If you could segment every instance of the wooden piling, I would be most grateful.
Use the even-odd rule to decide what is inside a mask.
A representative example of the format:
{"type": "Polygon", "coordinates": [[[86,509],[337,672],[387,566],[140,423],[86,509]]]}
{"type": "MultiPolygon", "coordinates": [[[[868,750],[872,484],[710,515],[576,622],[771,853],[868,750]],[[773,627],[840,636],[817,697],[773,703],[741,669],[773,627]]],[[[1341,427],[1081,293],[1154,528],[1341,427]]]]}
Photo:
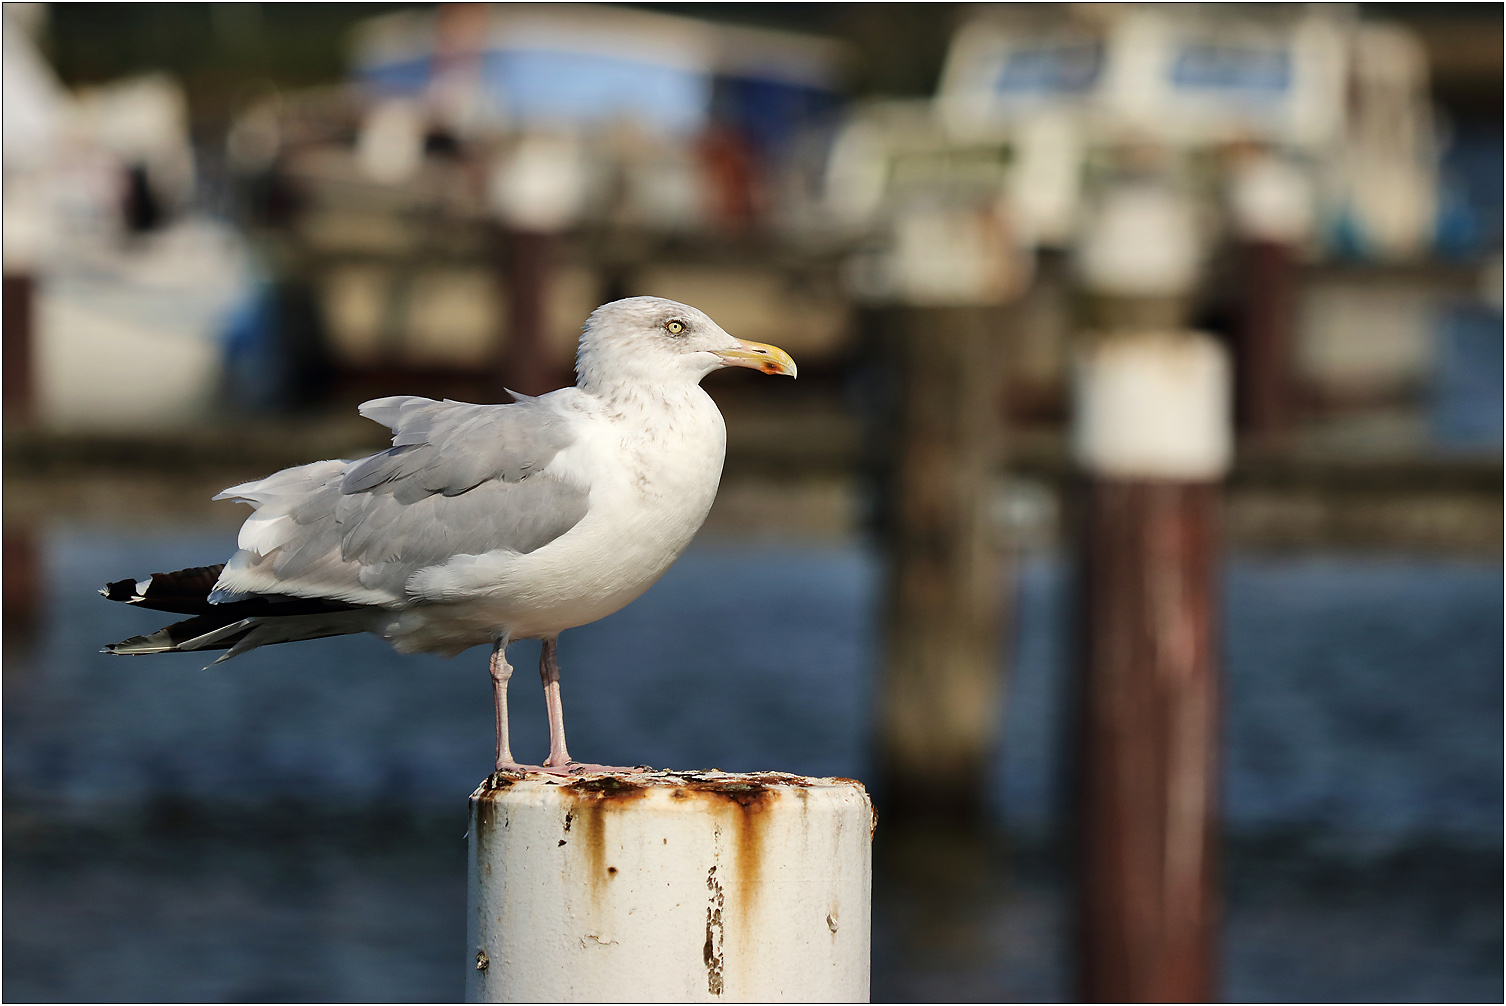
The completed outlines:
{"type": "Polygon", "coordinates": [[[1223,345],[1200,333],[1115,333],[1086,349],[1079,363],[1074,433],[1075,454],[1088,475],[1081,539],[1080,648],[1075,764],[1075,839],[1078,870],[1079,999],[1088,1002],[1208,1002],[1215,996],[1218,903],[1216,863],[1217,745],[1219,678],[1216,644],[1218,577],[1218,482],[1228,469],[1231,452],[1229,365],[1223,345]]]}
{"type": "Polygon", "coordinates": [[[553,357],[548,340],[548,294],[558,242],[558,236],[548,232],[507,228],[502,231],[503,286],[508,308],[506,335],[493,371],[500,378],[499,397],[505,388],[528,395],[539,395],[571,383],[568,373],[553,357]]]}
{"type": "Polygon", "coordinates": [[[0,360],[0,373],[3,379],[3,411],[7,423],[26,423],[34,417],[35,405],[34,347],[35,337],[34,321],[36,284],[34,276],[28,272],[6,272],[3,277],[3,289],[0,293],[3,315],[0,319],[0,342],[3,346],[3,356],[0,360]]]}
{"type": "Polygon", "coordinates": [[[889,412],[876,446],[881,473],[880,532],[885,551],[884,670],[879,699],[878,751],[887,799],[899,810],[970,817],[981,813],[985,779],[1000,729],[1003,672],[1000,649],[1003,571],[989,512],[1001,451],[1000,355],[1006,314],[1000,307],[909,307],[889,311],[882,346],[889,412]]]}
{"type": "Polygon", "coordinates": [[[1218,904],[1216,851],[1217,735],[1219,687],[1214,631],[1217,587],[1217,488],[1210,483],[1100,479],[1088,487],[1083,536],[1083,638],[1078,796],[1081,997],[1084,1002],[1214,1002],[1218,904]]]}
{"type": "Polygon", "coordinates": [[[1235,339],[1238,414],[1242,432],[1251,440],[1266,446],[1278,443],[1291,433],[1299,404],[1295,378],[1295,339],[1300,250],[1311,238],[1316,218],[1314,182],[1305,168],[1273,151],[1247,142],[1228,149],[1228,197],[1238,300],[1235,339]]]}
{"type": "Polygon", "coordinates": [[[522,394],[539,395],[571,383],[569,368],[551,354],[548,337],[550,289],[564,236],[584,214],[586,179],[579,139],[569,133],[523,132],[498,154],[488,171],[487,200],[498,222],[496,229],[499,280],[503,285],[508,317],[504,340],[499,338],[495,372],[507,387],[522,394]]]}
{"type": "Polygon", "coordinates": [[[1245,433],[1258,443],[1269,444],[1287,436],[1292,429],[1297,402],[1294,373],[1296,297],[1298,276],[1294,249],[1287,243],[1270,240],[1243,241],[1237,250],[1242,288],[1239,312],[1236,373],[1238,410],[1245,433]]]}

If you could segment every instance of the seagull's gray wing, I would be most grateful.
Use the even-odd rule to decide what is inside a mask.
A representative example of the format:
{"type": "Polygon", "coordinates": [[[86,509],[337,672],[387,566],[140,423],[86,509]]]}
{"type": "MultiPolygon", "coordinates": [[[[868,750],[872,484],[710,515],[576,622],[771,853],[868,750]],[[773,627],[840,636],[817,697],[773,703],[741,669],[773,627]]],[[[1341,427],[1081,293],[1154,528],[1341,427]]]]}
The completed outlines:
{"type": "Polygon", "coordinates": [[[405,602],[404,586],[415,572],[459,555],[478,555],[500,550],[528,554],[572,529],[586,513],[590,488],[550,470],[550,461],[574,440],[568,413],[554,395],[503,405],[477,405],[412,397],[385,398],[361,405],[360,413],[393,429],[393,447],[361,460],[321,462],[280,472],[260,481],[230,488],[215,498],[238,498],[257,508],[242,528],[238,551],[226,565],[211,599],[219,602],[253,594],[280,593],[392,606],[405,602]]]}

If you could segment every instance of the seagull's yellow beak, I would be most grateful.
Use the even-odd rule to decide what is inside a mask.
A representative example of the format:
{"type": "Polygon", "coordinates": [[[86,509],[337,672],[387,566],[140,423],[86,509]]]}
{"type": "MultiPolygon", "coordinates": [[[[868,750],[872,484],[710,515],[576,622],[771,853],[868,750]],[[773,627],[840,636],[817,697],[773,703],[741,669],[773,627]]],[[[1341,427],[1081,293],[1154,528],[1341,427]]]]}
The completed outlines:
{"type": "Polygon", "coordinates": [[[797,376],[797,367],[793,359],[783,350],[775,346],[755,342],[739,340],[738,345],[730,349],[713,351],[728,366],[747,367],[760,370],[767,374],[785,374],[793,378],[797,376]]]}

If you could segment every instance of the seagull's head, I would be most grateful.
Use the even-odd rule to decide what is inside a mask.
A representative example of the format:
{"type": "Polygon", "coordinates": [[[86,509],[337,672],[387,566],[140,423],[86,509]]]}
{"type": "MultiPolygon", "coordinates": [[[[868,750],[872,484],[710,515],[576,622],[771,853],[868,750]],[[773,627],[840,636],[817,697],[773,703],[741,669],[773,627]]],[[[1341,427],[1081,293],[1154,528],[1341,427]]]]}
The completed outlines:
{"type": "Polygon", "coordinates": [[[797,375],[796,364],[786,352],[774,346],[736,339],[696,308],[667,299],[643,296],[624,299],[605,304],[592,313],[584,328],[577,358],[577,373],[582,387],[604,387],[630,381],[658,384],[695,384],[712,371],[726,367],[749,367],[770,374],[797,375]]]}

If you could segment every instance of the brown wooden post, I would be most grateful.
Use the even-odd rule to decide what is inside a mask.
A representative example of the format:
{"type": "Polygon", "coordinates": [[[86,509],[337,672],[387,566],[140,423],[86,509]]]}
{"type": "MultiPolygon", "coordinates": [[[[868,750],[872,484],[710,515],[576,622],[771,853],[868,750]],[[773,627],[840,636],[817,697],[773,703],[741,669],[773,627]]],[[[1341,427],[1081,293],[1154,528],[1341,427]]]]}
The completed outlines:
{"type": "Polygon", "coordinates": [[[1217,488],[1211,484],[1140,480],[1096,480],[1088,490],[1084,534],[1084,666],[1080,795],[1081,996],[1085,1002],[1214,1002],[1217,919],[1216,827],[1218,679],[1214,632],[1217,582],[1217,488]]]}
{"type": "Polygon", "coordinates": [[[503,388],[529,395],[540,395],[568,383],[568,376],[552,357],[547,332],[549,283],[558,239],[554,234],[532,230],[506,229],[502,232],[504,261],[503,278],[508,309],[507,330],[496,371],[500,384],[497,390],[500,397],[503,388]]]}
{"type": "MultiPolygon", "coordinates": [[[[35,346],[36,336],[36,278],[28,262],[4,272],[0,285],[0,412],[11,431],[29,424],[37,418],[35,346]]],[[[7,655],[19,656],[36,643],[46,588],[41,551],[34,522],[22,516],[6,523],[0,536],[0,623],[7,655]]],[[[7,516],[17,515],[13,508],[7,516]]]]}
{"type": "Polygon", "coordinates": [[[1081,538],[1081,643],[1075,788],[1081,1002],[1210,1002],[1216,994],[1218,725],[1219,683],[1216,636],[1218,583],[1218,486],[1230,459],[1229,367],[1224,347],[1204,335],[1188,333],[1116,333],[1086,350],[1080,363],[1074,433],[1077,458],[1089,474],[1081,538]]]}
{"type": "Polygon", "coordinates": [[[3,414],[8,423],[26,422],[32,419],[35,405],[34,336],[35,279],[31,273],[6,272],[3,277],[3,287],[0,291],[0,314],[0,342],[3,346],[3,354],[0,358],[0,372],[3,376],[3,414]]]}
{"type": "Polygon", "coordinates": [[[42,621],[47,587],[44,564],[37,527],[28,519],[22,518],[5,527],[0,537],[0,624],[6,655],[19,656],[29,651],[36,643],[42,621]]]}
{"type": "Polygon", "coordinates": [[[1239,287],[1236,350],[1237,401],[1242,430],[1258,443],[1278,442],[1292,430],[1298,404],[1294,373],[1295,335],[1299,276],[1299,250],[1310,238],[1314,224],[1314,188],[1305,168],[1271,150],[1247,143],[1233,145],[1226,153],[1230,229],[1235,237],[1234,256],[1239,287]]]}
{"type": "Polygon", "coordinates": [[[1237,366],[1238,396],[1245,431],[1258,442],[1277,440],[1291,430],[1296,403],[1293,372],[1297,274],[1294,250],[1288,243],[1271,240],[1243,241],[1238,250],[1242,282],[1237,366]]]}
{"type": "Polygon", "coordinates": [[[550,286],[563,235],[583,216],[586,182],[579,142],[569,134],[527,133],[515,137],[492,165],[488,189],[489,202],[499,221],[498,233],[499,277],[505,288],[508,319],[505,341],[500,339],[497,366],[500,384],[522,394],[538,395],[570,383],[569,368],[557,362],[551,353],[548,339],[550,286]]]}
{"type": "Polygon", "coordinates": [[[989,503],[1001,449],[999,352],[1004,338],[1005,311],[998,307],[909,307],[890,310],[882,353],[890,383],[891,410],[879,448],[884,472],[882,534],[886,560],[884,614],[885,662],[879,702],[878,752],[890,805],[906,810],[975,817],[982,808],[983,781],[998,738],[1001,710],[1001,557],[990,526],[989,503]]]}

